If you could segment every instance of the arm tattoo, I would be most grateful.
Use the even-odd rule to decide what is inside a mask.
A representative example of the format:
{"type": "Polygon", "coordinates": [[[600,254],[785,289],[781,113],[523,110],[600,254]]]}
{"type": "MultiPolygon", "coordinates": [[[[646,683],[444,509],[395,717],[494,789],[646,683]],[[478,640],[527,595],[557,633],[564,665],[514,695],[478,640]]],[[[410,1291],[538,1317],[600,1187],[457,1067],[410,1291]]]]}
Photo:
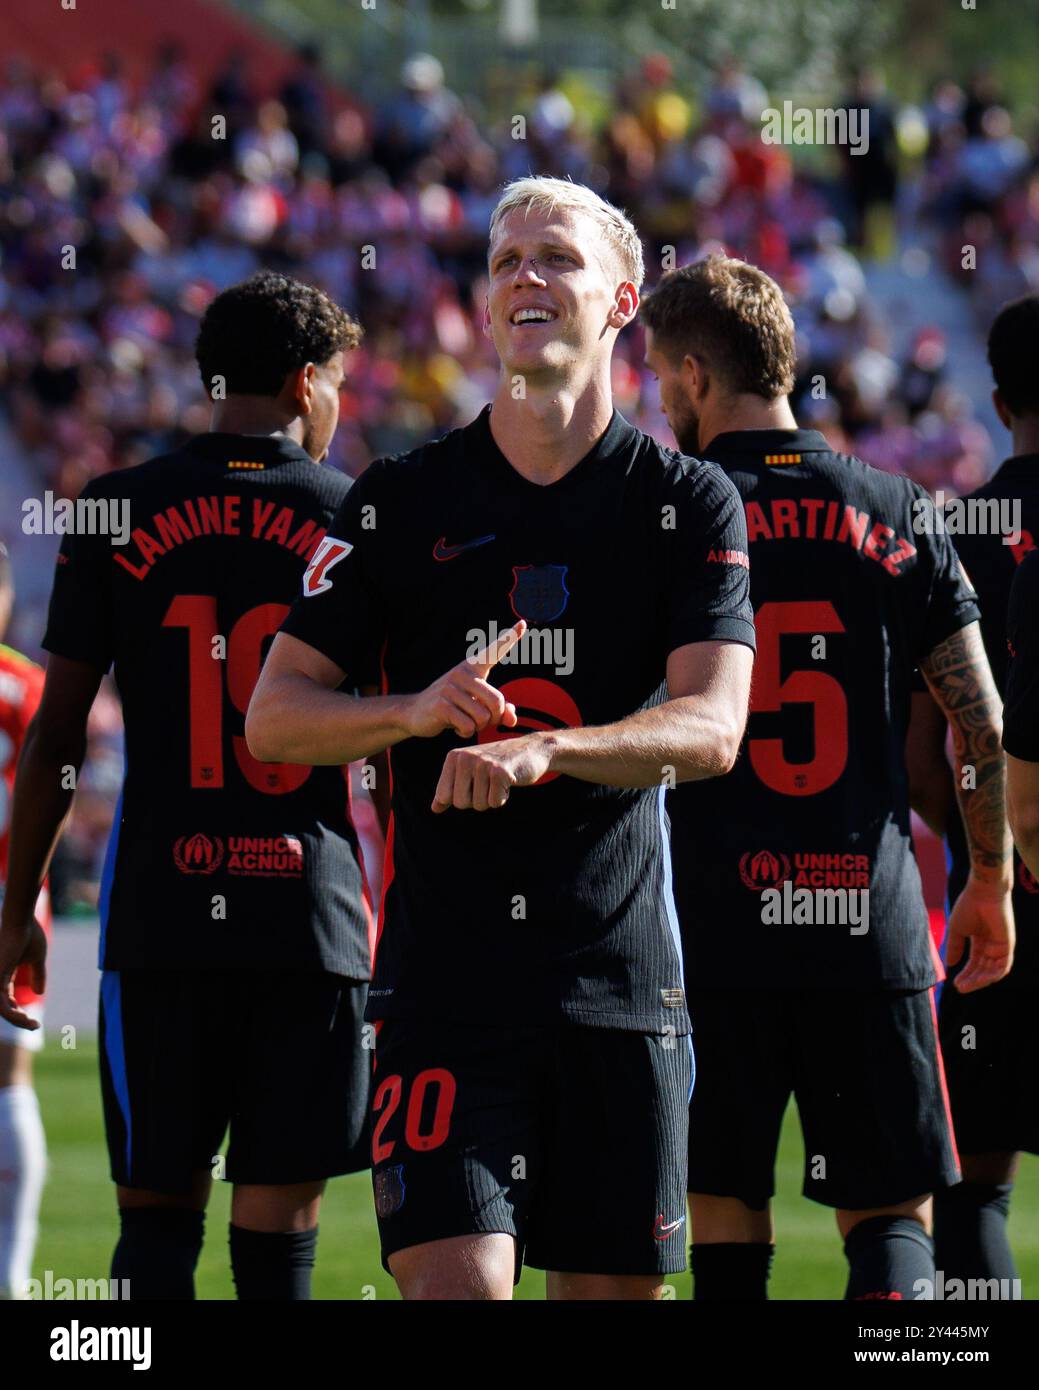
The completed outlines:
{"type": "Polygon", "coordinates": [[[934,697],[950,723],[958,771],[956,787],[975,869],[1001,870],[1010,859],[1012,844],[1006,818],[1005,793],[1005,761],[1001,746],[1001,702],[993,680],[981,638],[979,625],[976,621],[947,638],[935,648],[920,666],[934,697]],[[974,788],[964,788],[963,771],[971,766],[974,770],[974,788]]]}

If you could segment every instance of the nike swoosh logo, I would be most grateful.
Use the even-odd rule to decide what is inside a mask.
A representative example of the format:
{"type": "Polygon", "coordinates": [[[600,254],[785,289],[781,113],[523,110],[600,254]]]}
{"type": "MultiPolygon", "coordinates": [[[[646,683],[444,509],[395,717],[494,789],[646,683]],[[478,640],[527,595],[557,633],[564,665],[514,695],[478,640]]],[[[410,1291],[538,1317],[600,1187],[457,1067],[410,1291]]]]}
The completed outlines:
{"type": "Polygon", "coordinates": [[[433,557],[439,561],[447,561],[470,549],[483,545],[496,539],[495,535],[492,534],[454,545],[448,545],[444,536],[440,537],[433,549],[433,557]]]}
{"type": "Polygon", "coordinates": [[[664,1223],[663,1214],[659,1214],[654,1225],[654,1238],[658,1241],[666,1240],[684,1225],[685,1215],[669,1223],[664,1223]]]}

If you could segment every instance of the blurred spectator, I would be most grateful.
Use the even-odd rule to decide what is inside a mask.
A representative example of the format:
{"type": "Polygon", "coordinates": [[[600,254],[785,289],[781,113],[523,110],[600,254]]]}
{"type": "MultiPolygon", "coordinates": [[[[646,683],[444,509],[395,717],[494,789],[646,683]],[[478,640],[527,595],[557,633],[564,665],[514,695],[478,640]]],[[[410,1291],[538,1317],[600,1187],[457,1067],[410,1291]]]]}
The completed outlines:
{"type": "Polygon", "coordinates": [[[871,69],[862,69],[856,74],[850,93],[836,105],[850,113],[855,112],[863,138],[860,149],[850,142],[839,147],[851,207],[849,237],[851,244],[877,256],[890,254],[893,235],[893,212],[897,188],[897,155],[894,110],[884,93],[884,81],[881,74],[871,69]]]}
{"type": "Polygon", "coordinates": [[[280,98],[288,117],[290,127],[303,154],[323,148],[326,107],[320,50],[316,44],[305,44],[298,50],[298,65],[296,71],[283,85],[280,98]]]}
{"type": "Polygon", "coordinates": [[[428,54],[417,54],[403,65],[400,76],[400,92],[386,104],[379,121],[376,142],[377,159],[394,179],[406,174],[416,162],[431,152],[438,141],[445,136],[462,108],[458,98],[445,88],[443,69],[438,59],[428,54]]]}
{"type": "Polygon", "coordinates": [[[743,65],[736,57],[729,55],[719,65],[706,99],[706,111],[708,119],[718,128],[725,128],[733,118],[751,124],[758,124],[763,109],[768,105],[768,97],[763,85],[745,71],[743,65]]]}

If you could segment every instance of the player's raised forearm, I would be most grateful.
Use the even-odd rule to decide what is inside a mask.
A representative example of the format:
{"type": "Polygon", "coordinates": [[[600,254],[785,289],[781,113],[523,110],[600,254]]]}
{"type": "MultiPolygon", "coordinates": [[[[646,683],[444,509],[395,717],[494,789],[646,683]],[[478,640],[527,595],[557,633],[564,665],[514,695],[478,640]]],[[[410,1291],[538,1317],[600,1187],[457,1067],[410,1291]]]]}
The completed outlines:
{"type": "Polygon", "coordinates": [[[680,697],[607,726],[563,729],[544,734],[549,749],[551,769],[582,780],[619,787],[642,788],[711,778],[731,771],[739,750],[745,717],[738,709],[704,704],[700,697],[680,697]]]}
{"type": "Polygon", "coordinates": [[[3,907],[3,923],[8,929],[22,930],[31,919],[39,892],[47,873],[53,852],[71,808],[75,779],[85,755],[86,741],[83,731],[51,731],[41,728],[38,717],[27,732],[17,770],[11,819],[8,868],[3,907]]]}
{"type": "Polygon", "coordinates": [[[281,633],[276,640],[253,693],[246,719],[246,739],[251,752],[261,761],[335,765],[373,756],[408,737],[433,737],[450,728],[462,738],[471,738],[491,721],[515,728],[516,709],[485,679],[491,668],[522,636],[527,628],[522,619],[472,659],[460,662],[426,688],[418,693],[355,697],[339,692],[343,671],[309,646],[281,633]]]}
{"type": "Polygon", "coordinates": [[[1005,760],[1000,744],[1001,729],[1000,700],[990,670],[977,623],[971,623],[937,646],[920,668],[934,696],[946,716],[952,731],[956,771],[956,791],[966,828],[973,876],[994,885],[1009,886],[1012,873],[1011,837],[1006,815],[1005,760]]]}
{"type": "Polygon", "coordinates": [[[405,719],[409,696],[358,697],[325,687],[303,674],[285,674],[261,676],[253,695],[246,718],[245,733],[250,752],[261,761],[313,765],[340,765],[377,754],[410,735],[405,719]]]}

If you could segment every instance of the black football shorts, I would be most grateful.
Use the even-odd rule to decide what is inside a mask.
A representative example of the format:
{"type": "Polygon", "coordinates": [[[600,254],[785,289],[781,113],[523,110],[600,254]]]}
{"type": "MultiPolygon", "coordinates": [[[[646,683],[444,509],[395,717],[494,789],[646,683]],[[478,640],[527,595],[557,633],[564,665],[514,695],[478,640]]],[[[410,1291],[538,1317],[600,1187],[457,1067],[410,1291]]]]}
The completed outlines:
{"type": "Polygon", "coordinates": [[[372,1160],[375,1200],[385,1268],[394,1253],[411,1246],[471,1233],[503,1232],[516,1238],[516,1279],[522,1263],[546,1270],[612,1275],[669,1274],[685,1269],[685,1173],[687,1116],[692,1060],[688,1036],[650,1036],[632,1032],[571,1026],[471,1027],[388,1019],[379,1025],[373,1100],[372,1160]]]}
{"type": "Polygon", "coordinates": [[[860,1210],[897,1204],[957,1182],[959,1174],[938,1041],[932,991],[701,989],[690,991],[689,1005],[697,1060],[697,1082],[690,1108],[689,1191],[737,1198],[753,1209],[763,1209],[774,1194],[774,1168],[782,1121],[791,1096],[796,1099],[805,1144],[804,1195],[831,1208],[860,1210]]]}
{"type": "Polygon", "coordinates": [[[120,1185],[176,1194],[190,1191],[194,1176],[204,1168],[237,1184],[285,1184],[314,1181],[368,1168],[370,1083],[374,1033],[362,1020],[368,985],[329,973],[281,971],[219,971],[136,969],[102,973],[99,1043],[105,1122],[112,1178],[120,1185]],[[225,1164],[218,1160],[227,1129],[231,1131],[225,1164]]]}
{"type": "Polygon", "coordinates": [[[950,982],[944,985],[939,1014],[942,1049],[946,1064],[953,1120],[961,1154],[1018,1151],[1039,1154],[1039,1099],[1036,1079],[1039,1074],[1039,1029],[1037,1025],[1037,990],[1014,982],[1003,982],[962,996],[950,982]]]}

